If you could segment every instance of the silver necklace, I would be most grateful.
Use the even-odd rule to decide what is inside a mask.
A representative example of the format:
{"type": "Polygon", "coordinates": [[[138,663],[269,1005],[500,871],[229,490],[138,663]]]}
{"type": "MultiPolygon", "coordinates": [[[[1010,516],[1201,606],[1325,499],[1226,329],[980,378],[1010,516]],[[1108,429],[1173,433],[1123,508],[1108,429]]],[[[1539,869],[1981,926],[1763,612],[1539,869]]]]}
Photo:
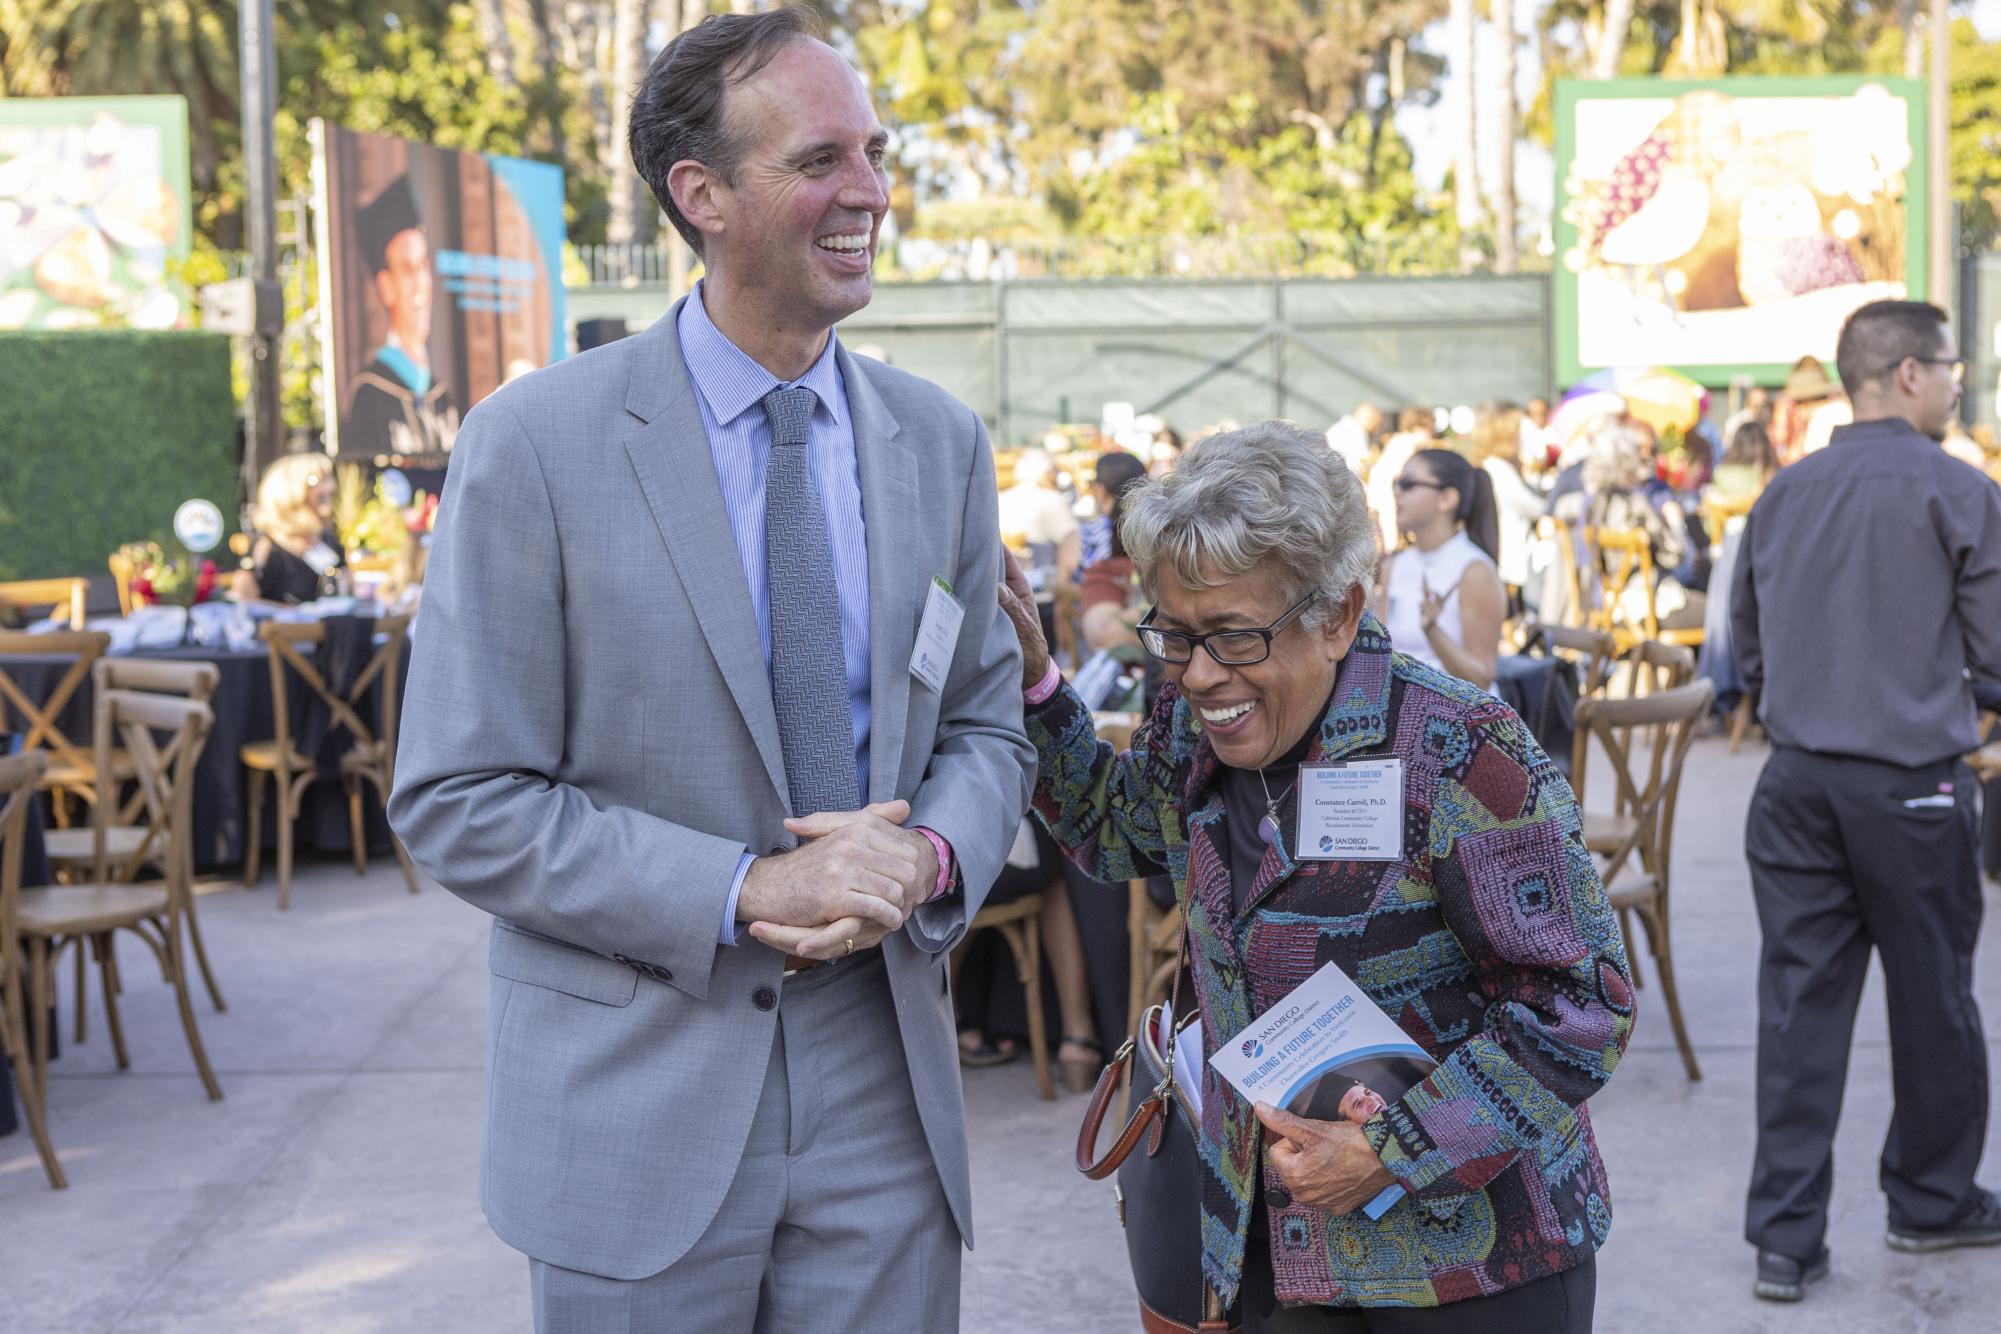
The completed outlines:
{"type": "Polygon", "coordinates": [[[1272,845],[1278,840],[1280,829],[1277,817],[1279,806],[1290,794],[1297,782],[1297,776],[1275,799],[1271,794],[1262,769],[1258,769],[1257,774],[1266,797],[1266,810],[1257,827],[1258,836],[1266,845],[1272,845]]]}

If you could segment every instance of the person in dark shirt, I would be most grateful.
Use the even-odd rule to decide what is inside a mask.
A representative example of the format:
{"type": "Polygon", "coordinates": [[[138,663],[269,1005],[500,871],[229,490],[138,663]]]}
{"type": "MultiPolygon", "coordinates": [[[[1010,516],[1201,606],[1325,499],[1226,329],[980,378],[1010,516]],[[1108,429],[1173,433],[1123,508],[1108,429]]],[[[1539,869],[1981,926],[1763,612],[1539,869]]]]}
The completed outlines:
{"type": "Polygon", "coordinates": [[[1860,307],[1842,328],[1836,361],[1855,408],[1855,424],[1835,430],[1828,447],[1777,473],[1749,516],[1734,573],[1731,625],[1742,677],[1762,693],[1761,716],[1774,747],[1751,800],[1745,843],[1762,934],[1757,1065],[1757,1146],[1746,1210],[1746,1237],[1758,1250],[1756,1295],[1793,1301],[1829,1267],[1824,1240],[1832,1182],[1832,1150],[1854,1018],[1873,946],[1881,957],[1888,999],[1895,1109],[1880,1161],[1890,1247],[1915,1252],[2001,1243],[2001,1203],[1972,1180],[1987,1135],[1987,1052],[1970,980],[1982,913],[1974,779],[1960,757],[1978,744],[1971,676],[2001,677],[2001,491],[1939,448],[1959,399],[1962,364],[1943,311],[1923,302],[1881,301],[1860,307]]]}

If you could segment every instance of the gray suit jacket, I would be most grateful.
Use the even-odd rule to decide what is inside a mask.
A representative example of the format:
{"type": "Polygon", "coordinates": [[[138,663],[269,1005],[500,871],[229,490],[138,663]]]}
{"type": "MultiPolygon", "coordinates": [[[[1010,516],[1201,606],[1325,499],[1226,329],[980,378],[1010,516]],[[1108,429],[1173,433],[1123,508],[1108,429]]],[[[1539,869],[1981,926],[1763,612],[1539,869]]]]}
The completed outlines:
{"type": "MultiPolygon", "coordinates": [[[[494,915],[482,1203],[502,1240],[548,1263],[621,1279],[647,1277],[674,1262],[709,1225],[739,1162],[772,1047],[782,955],[754,942],[720,947],[716,936],[740,854],[792,847],[780,742],[758,632],[700,415],[676,337],[678,306],[646,333],[559,363],[499,390],[466,416],[442,500],[412,659],[390,817],[414,860],[447,888],[494,915]]],[[[994,470],[980,419],[930,383],[839,351],[853,421],[870,563],[872,714],[870,801],[902,798],[956,850],[965,892],[925,906],[882,946],[924,1132],[962,1235],[970,1242],[969,1181],[946,959],[1002,865],[1032,784],[1033,754],[1022,734],[1019,649],[992,592],[1000,577],[994,470]],[[968,608],[942,695],[908,674],[931,576],[945,575],[968,608]]]]}

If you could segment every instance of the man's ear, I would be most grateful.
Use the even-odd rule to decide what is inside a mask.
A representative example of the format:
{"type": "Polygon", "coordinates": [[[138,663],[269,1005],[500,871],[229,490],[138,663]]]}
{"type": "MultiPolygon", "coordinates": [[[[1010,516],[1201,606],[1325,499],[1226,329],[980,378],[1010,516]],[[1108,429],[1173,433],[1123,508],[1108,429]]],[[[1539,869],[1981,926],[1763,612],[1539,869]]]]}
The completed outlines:
{"type": "Polygon", "coordinates": [[[708,236],[718,235],[725,231],[720,196],[729,188],[718,172],[702,163],[689,158],[676,163],[669,171],[668,184],[670,195],[677,210],[697,230],[708,236]]]}

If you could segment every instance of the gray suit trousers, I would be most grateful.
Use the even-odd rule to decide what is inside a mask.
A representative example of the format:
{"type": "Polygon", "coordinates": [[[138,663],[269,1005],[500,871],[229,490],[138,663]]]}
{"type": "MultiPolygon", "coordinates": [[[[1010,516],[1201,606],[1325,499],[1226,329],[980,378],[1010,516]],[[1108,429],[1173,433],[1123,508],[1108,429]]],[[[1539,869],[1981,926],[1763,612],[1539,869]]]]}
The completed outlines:
{"type": "Polygon", "coordinates": [[[742,1160],[714,1220],[686,1254],[659,1274],[635,1281],[616,1280],[529,1260],[537,1334],[812,1334],[866,1330],[873,1334],[940,1334],[958,1329],[960,1238],[918,1117],[887,976],[878,950],[784,979],[771,1057],[742,1160]]]}

